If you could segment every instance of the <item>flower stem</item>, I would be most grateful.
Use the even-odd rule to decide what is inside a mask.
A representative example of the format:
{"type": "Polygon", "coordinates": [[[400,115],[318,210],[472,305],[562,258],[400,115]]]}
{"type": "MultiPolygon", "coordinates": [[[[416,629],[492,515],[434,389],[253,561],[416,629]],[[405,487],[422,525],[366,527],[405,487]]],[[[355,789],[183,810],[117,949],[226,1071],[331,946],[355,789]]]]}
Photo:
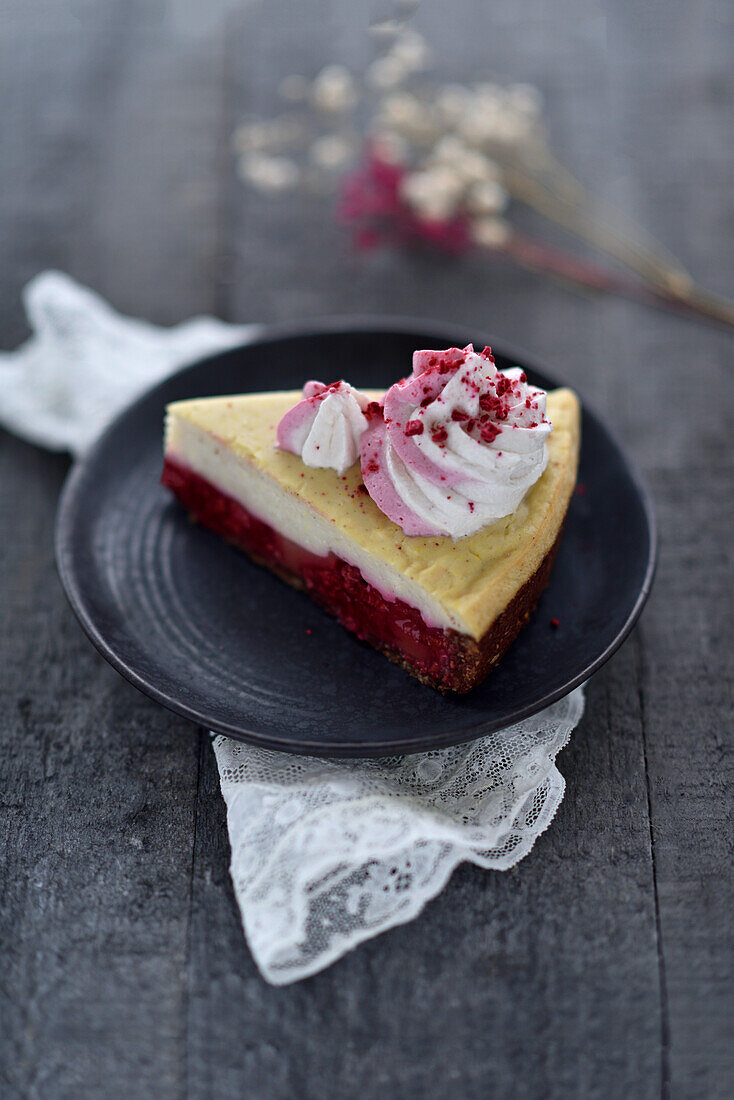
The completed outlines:
{"type": "Polygon", "coordinates": [[[610,293],[684,315],[712,320],[728,328],[734,328],[734,306],[727,301],[694,288],[683,294],[648,285],[628,276],[618,274],[600,265],[581,258],[570,252],[539,242],[514,232],[498,252],[525,267],[542,272],[591,291],[610,293]]]}

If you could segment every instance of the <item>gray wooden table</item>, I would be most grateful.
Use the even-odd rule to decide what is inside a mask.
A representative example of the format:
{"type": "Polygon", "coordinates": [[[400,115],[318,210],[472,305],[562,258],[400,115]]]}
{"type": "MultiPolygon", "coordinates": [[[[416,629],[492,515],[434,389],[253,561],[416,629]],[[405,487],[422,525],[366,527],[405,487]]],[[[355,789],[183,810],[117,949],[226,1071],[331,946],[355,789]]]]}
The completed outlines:
{"type": "MultiPolygon", "coordinates": [[[[73,0],[3,1],[1,21],[0,341],[9,349],[25,335],[19,288],[39,269],[58,266],[103,293],[121,310],[168,324],[202,310],[243,321],[272,321],[346,312],[405,313],[486,328],[539,354],[602,410],[653,483],[663,547],[656,587],[639,629],[589,686],[587,715],[559,762],[569,788],[554,824],[519,868],[502,875],[463,866],[418,920],[372,941],[313,979],[279,990],[263,984],[245,947],[228,875],[228,845],[214,761],[205,734],[150,703],[106,666],[81,634],[57,583],[52,556],[53,509],[69,463],[4,435],[0,439],[0,581],[2,585],[0,807],[0,1092],[7,1097],[656,1097],[730,1097],[734,1091],[731,871],[734,347],[732,335],[616,300],[586,298],[513,269],[479,260],[450,263],[404,255],[350,256],[325,201],[302,196],[282,201],[245,192],[234,176],[227,135],[248,112],[271,111],[279,75],[316,70],[335,57],[360,66],[370,54],[365,21],[376,5],[325,0],[73,0]]],[[[555,145],[583,181],[665,242],[710,287],[734,297],[734,64],[734,8],[715,0],[648,5],[638,0],[494,0],[425,1],[416,23],[440,49],[439,72],[447,78],[535,81],[544,91],[555,145]]]]}

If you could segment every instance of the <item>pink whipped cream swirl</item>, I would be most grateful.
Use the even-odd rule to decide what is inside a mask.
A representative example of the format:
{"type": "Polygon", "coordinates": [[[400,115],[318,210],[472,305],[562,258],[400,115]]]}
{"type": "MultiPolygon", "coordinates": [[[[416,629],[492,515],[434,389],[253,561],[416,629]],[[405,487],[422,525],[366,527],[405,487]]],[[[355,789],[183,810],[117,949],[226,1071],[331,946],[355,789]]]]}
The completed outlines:
{"type": "Polygon", "coordinates": [[[305,464],[311,467],[333,468],[341,475],[352,466],[359,456],[360,441],[368,425],[368,411],[372,407],[380,414],[379,406],[343,380],[329,385],[316,381],[309,381],[304,386],[301,400],[284,415],[277,426],[277,440],[278,446],[299,456],[305,464]]]}
{"type": "Polygon", "coordinates": [[[547,439],[553,427],[546,416],[546,393],[530,385],[520,367],[498,372],[489,347],[479,354],[470,346],[439,351],[415,351],[412,374],[389,388],[382,403],[373,402],[346,382],[306,382],[301,400],[282,417],[277,429],[277,445],[300,456],[306,465],[333,468],[341,475],[360,457],[364,484],[376,505],[408,535],[448,536],[458,540],[516,511],[527,492],[543,473],[548,461],[547,439]]]}
{"type": "Polygon", "coordinates": [[[543,473],[548,461],[547,439],[553,427],[546,416],[546,392],[529,385],[520,367],[499,372],[489,348],[478,354],[470,344],[465,348],[414,352],[412,375],[389,388],[384,399],[384,419],[372,419],[361,438],[361,465],[365,486],[378,507],[408,535],[441,535],[459,539],[517,511],[527,491],[543,473]]]}

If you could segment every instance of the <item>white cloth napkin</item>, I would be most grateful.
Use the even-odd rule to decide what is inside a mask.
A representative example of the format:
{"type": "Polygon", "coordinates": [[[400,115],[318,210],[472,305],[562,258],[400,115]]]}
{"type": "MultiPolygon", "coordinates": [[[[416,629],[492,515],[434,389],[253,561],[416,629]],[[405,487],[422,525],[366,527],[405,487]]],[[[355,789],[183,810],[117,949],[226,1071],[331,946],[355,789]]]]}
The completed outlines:
{"type": "MultiPolygon", "coordinates": [[[[413,918],[443,888],[456,865],[465,859],[487,869],[506,870],[524,857],[550,823],[566,789],[554,761],[583,713],[583,691],[579,690],[530,719],[461,747],[390,759],[337,761],[276,753],[217,736],[213,741],[227,813],[232,879],[248,943],[262,975],[272,984],[287,984],[321,970],[363,940],[413,918]]],[[[251,338],[256,326],[232,326],[204,316],[167,330],[118,315],[98,296],[57,272],[45,272],[30,282],[23,295],[32,335],[18,351],[0,354],[0,424],[42,446],[80,456],[108,421],[139,393],[188,361],[251,338]]]]}
{"type": "Polygon", "coordinates": [[[80,456],[114,417],[138,395],[186,363],[249,339],[258,326],[231,326],[211,317],[196,317],[169,330],[117,314],[102,298],[58,271],[47,271],[30,280],[22,295],[32,335],[16,352],[0,353],[0,423],[14,433],[45,448],[80,456]]]}

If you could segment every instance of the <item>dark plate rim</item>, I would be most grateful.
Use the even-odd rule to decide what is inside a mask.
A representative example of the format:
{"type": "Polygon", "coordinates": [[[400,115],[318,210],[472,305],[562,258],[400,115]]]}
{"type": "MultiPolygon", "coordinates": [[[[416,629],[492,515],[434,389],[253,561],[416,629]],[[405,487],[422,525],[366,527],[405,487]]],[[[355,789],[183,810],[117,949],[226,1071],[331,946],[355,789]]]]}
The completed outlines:
{"type": "MultiPolygon", "coordinates": [[[[426,318],[384,315],[343,315],[306,321],[254,326],[246,339],[219,352],[193,360],[150,387],[115,416],[86,454],[71,467],[60,495],[56,518],[55,557],[60,581],[72,609],[87,637],[105,660],[144,695],[200,727],[273,750],[324,756],[361,757],[406,753],[405,743],[389,739],[363,746],[348,742],[324,744],[302,739],[298,744],[251,729],[226,723],[182,702],[143,677],[109,644],[90,613],[75,566],[74,539],[76,520],[83,510],[83,500],[79,494],[89,472],[121,419],[131,416],[156,390],[165,388],[176,376],[235,353],[239,348],[275,343],[288,338],[350,332],[385,333],[426,331],[457,346],[466,341],[470,326],[432,321],[426,318]]],[[[656,570],[658,554],[658,535],[652,494],[647,484],[603,419],[581,398],[582,409],[595,418],[617,450],[642,505],[648,531],[649,549],[644,578],[635,602],[613,641],[578,673],[531,703],[519,706],[500,720],[487,720],[452,729],[443,737],[433,735],[424,743],[418,742],[408,751],[415,752],[461,744],[528,718],[570,693],[586,681],[608,661],[628,637],[638,619],[650,593],[656,570]]],[[[561,387],[564,383],[536,357],[487,334],[475,333],[503,357],[529,367],[561,387]]]]}

